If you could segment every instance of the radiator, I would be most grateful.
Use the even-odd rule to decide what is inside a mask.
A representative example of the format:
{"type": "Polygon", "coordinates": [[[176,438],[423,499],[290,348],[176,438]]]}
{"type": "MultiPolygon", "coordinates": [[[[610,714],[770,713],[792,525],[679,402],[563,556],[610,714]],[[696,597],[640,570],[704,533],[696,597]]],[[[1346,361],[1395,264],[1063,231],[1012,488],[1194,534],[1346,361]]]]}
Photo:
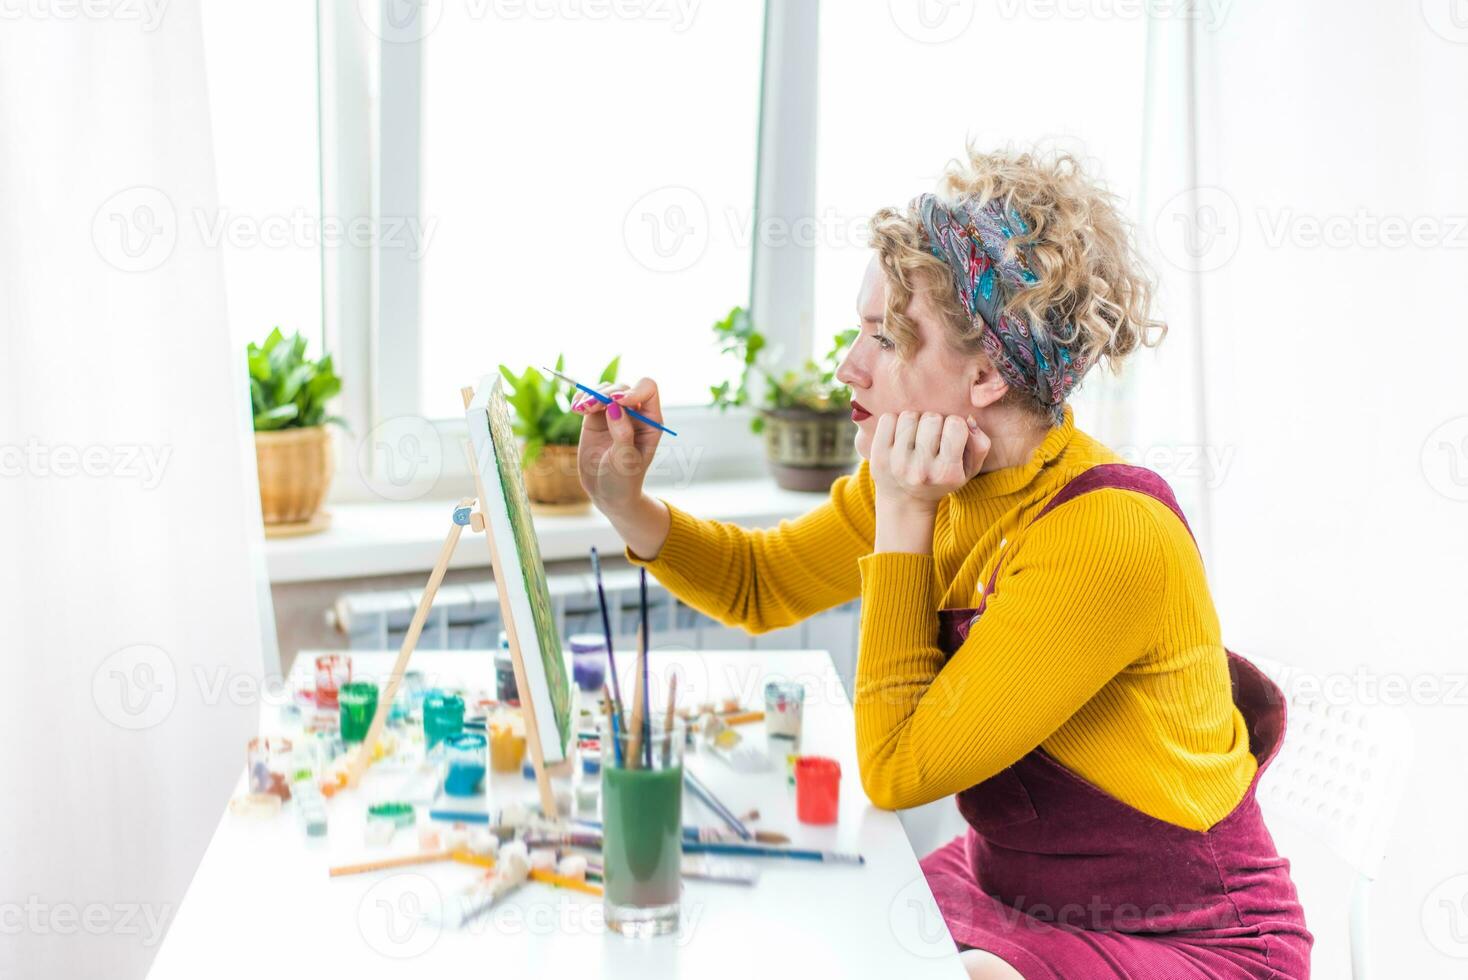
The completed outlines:
{"type": "MultiPolygon", "coordinates": [[[[828,649],[849,699],[853,688],[859,614],[859,600],[834,608],[791,627],[755,636],[721,624],[682,603],[649,578],[649,617],[652,647],[694,649],[828,649]]],[[[417,648],[421,649],[495,649],[502,626],[497,591],[492,580],[443,586],[439,589],[417,648]]],[[[386,650],[399,648],[422,594],[421,590],[393,590],[344,593],[334,604],[332,617],[338,630],[347,636],[349,650],[386,650]]],[[[602,633],[595,581],[589,572],[561,572],[547,575],[557,629],[562,638],[575,633],[602,633]]],[[[638,621],[638,573],[635,568],[605,569],[603,576],[616,648],[633,649],[638,621]]]]}

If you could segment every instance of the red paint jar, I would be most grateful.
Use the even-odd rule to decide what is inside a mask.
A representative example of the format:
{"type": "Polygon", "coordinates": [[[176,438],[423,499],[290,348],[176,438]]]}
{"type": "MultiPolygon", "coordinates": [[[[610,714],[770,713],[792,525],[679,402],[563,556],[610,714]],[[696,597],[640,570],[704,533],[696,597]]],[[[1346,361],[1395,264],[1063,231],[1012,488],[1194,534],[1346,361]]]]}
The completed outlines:
{"type": "Polygon", "coordinates": [[[339,705],[338,697],[340,686],[352,680],[352,668],[350,656],[342,654],[319,655],[315,660],[315,703],[319,709],[334,710],[339,705]]]}
{"type": "Polygon", "coordinates": [[[797,817],[803,824],[834,824],[837,820],[841,769],[838,760],[815,756],[800,756],[795,763],[797,817]]]}

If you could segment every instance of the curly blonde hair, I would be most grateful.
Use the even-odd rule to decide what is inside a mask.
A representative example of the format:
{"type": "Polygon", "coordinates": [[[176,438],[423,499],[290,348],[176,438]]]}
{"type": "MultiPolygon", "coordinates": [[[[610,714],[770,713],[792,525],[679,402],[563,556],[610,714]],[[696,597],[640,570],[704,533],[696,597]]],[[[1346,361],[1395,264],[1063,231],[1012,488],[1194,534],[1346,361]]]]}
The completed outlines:
{"type": "MultiPolygon", "coordinates": [[[[1103,359],[1114,374],[1125,358],[1140,346],[1157,347],[1167,332],[1166,324],[1149,317],[1155,287],[1144,262],[1134,247],[1130,225],[1116,196],[1088,177],[1079,161],[1067,151],[1049,155],[1008,150],[985,153],[968,144],[967,160],[951,159],[940,180],[936,196],[951,205],[971,200],[980,205],[997,197],[1022,218],[1030,230],[1011,239],[1006,250],[1011,258],[1019,245],[1031,244],[1027,260],[1038,281],[1009,297],[1003,311],[1043,324],[1084,370],[1103,359]]],[[[918,344],[916,326],[903,312],[920,288],[941,316],[950,345],[962,355],[982,352],[981,335],[957,294],[953,270],[930,250],[916,202],[903,209],[883,208],[872,217],[869,231],[888,284],[885,326],[903,356],[909,356],[918,344]]],[[[1012,388],[1004,400],[1050,414],[1035,395],[1012,388]]]]}

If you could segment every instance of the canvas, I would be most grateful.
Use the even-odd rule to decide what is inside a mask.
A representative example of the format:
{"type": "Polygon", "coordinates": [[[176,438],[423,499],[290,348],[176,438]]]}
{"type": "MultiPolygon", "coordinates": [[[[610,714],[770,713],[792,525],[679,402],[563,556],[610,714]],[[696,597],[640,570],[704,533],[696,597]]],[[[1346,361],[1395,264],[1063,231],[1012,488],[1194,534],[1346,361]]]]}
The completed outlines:
{"type": "Polygon", "coordinates": [[[512,430],[510,413],[498,377],[484,377],[465,416],[477,467],[481,505],[491,532],[496,574],[503,578],[502,613],[508,629],[513,624],[530,690],[521,692],[522,703],[528,696],[532,703],[545,762],[555,763],[567,758],[572,728],[570,682],[557,631],[543,563],[522,475],[520,446],[512,430]]]}

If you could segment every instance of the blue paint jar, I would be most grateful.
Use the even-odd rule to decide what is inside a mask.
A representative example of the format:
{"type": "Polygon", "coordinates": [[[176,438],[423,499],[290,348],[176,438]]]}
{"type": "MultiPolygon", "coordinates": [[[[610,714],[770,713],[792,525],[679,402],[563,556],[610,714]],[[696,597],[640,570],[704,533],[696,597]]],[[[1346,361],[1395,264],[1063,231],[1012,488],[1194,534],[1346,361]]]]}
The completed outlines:
{"type": "Polygon", "coordinates": [[[487,768],[487,739],[482,733],[464,732],[445,738],[444,745],[448,769],[444,784],[444,791],[447,795],[463,797],[477,795],[481,790],[487,768]]]}

